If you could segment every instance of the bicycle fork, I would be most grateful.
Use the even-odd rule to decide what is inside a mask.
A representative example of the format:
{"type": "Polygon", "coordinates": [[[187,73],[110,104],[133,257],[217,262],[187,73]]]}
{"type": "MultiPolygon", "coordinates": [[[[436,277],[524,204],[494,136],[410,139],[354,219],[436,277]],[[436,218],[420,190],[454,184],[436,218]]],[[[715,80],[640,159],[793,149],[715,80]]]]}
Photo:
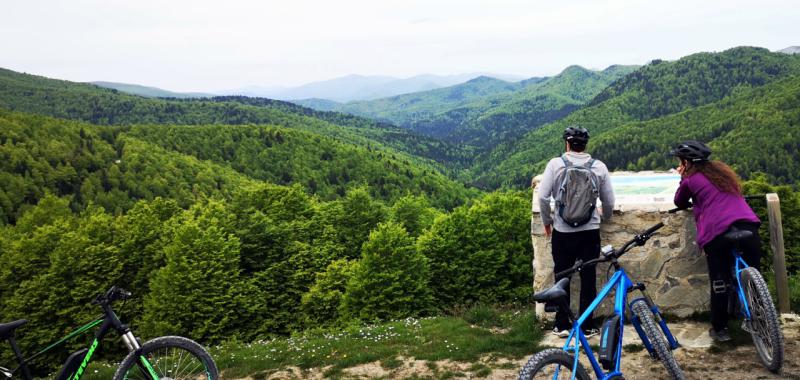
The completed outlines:
{"type": "Polygon", "coordinates": [[[145,376],[149,376],[150,380],[159,380],[159,377],[156,373],[153,367],[146,357],[140,353],[141,347],[138,340],[131,331],[127,331],[126,333],[122,334],[122,339],[125,345],[126,345],[130,352],[136,352],[138,357],[136,363],[136,364],[139,369],[145,376]]]}
{"type": "Polygon", "coordinates": [[[642,296],[631,301],[628,308],[629,318],[647,350],[651,356],[657,355],[650,341],[641,326],[640,320],[631,311],[631,305],[638,300],[644,300],[655,317],[656,321],[668,342],[670,350],[674,350],[681,346],[669,329],[665,320],[659,310],[658,307],[646,293],[644,284],[638,283],[631,288],[631,290],[638,290],[641,292],[642,296]]]}

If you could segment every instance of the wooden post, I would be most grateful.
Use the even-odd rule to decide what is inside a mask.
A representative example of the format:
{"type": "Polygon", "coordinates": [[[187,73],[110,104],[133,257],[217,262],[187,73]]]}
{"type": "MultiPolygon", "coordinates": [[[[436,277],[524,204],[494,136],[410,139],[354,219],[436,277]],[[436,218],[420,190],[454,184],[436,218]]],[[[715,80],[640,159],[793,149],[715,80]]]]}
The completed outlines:
{"type": "Polygon", "coordinates": [[[770,242],[773,253],[773,267],[775,275],[775,281],[778,298],[778,312],[787,314],[790,310],[789,294],[787,274],[785,260],[785,256],[782,223],[779,196],[775,193],[770,193],[766,195],[769,220],[770,238],[770,242]]]}

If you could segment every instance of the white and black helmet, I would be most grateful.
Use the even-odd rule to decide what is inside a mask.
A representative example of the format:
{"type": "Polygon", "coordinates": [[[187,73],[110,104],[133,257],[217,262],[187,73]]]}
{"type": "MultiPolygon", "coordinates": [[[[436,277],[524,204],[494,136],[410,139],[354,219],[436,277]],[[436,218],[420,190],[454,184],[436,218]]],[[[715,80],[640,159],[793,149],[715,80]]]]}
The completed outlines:
{"type": "Polygon", "coordinates": [[[571,146],[573,145],[584,146],[588,143],[589,137],[589,132],[585,128],[574,126],[568,126],[564,131],[563,136],[564,140],[568,142],[571,146]]]}

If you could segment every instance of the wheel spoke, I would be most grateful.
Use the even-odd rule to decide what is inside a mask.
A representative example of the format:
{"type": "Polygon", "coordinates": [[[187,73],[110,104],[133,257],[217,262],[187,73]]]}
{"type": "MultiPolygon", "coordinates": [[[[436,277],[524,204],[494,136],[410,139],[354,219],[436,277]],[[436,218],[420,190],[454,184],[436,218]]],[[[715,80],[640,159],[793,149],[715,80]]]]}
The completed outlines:
{"type": "MultiPolygon", "coordinates": [[[[206,379],[206,366],[203,360],[195,353],[182,347],[176,346],[168,346],[166,347],[160,347],[143,355],[147,360],[161,379],[178,380],[193,380],[206,379]]],[[[149,379],[149,374],[145,373],[144,363],[133,363],[126,373],[124,378],[130,380],[149,379]]],[[[140,362],[139,358],[136,362],[140,362]]]]}

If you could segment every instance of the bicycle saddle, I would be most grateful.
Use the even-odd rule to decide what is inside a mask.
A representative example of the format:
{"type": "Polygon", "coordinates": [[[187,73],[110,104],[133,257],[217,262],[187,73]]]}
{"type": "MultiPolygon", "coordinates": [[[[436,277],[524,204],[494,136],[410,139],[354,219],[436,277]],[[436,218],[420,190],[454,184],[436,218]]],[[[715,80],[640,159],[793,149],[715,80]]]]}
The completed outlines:
{"type": "Polygon", "coordinates": [[[24,319],[6,323],[0,323],[0,339],[5,339],[10,337],[13,333],[15,329],[27,323],[28,321],[24,319]]]}
{"type": "Polygon", "coordinates": [[[551,287],[543,291],[536,293],[533,297],[535,301],[540,303],[544,302],[553,301],[565,296],[568,294],[566,290],[569,284],[569,278],[562,278],[551,287]]]}
{"type": "Polygon", "coordinates": [[[738,245],[740,241],[747,239],[753,236],[753,232],[746,230],[741,230],[735,229],[731,231],[724,234],[724,238],[730,243],[738,245]]]}

